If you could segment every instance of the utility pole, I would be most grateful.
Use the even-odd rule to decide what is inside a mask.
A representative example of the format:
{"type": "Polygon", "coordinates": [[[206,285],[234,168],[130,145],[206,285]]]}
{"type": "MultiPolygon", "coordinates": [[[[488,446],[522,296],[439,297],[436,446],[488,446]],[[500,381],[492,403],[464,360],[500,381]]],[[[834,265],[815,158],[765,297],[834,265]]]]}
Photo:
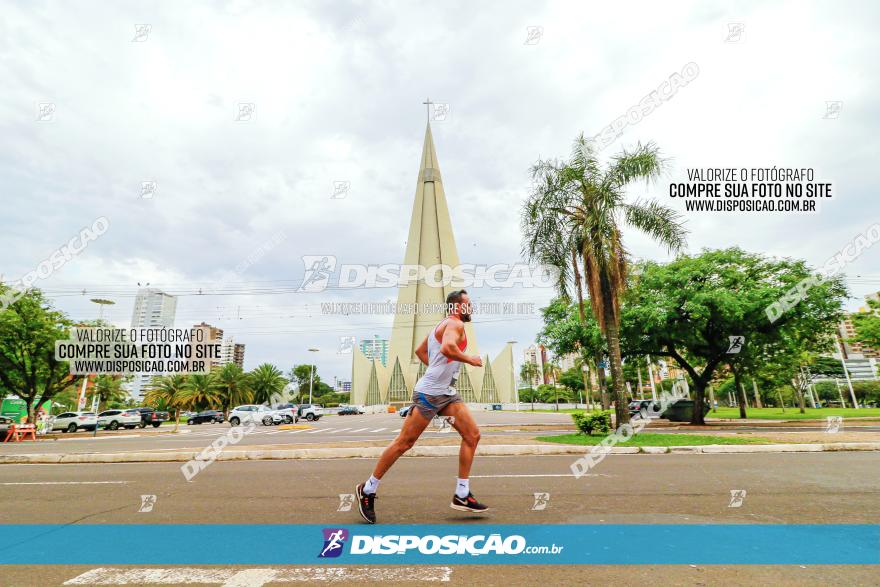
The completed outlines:
{"type": "MultiPolygon", "coordinates": [[[[311,365],[310,376],[309,399],[309,403],[311,404],[313,400],[313,386],[315,365],[314,362],[311,365]]],[[[310,348],[309,351],[317,353],[319,349],[315,348],[310,348]]]]}

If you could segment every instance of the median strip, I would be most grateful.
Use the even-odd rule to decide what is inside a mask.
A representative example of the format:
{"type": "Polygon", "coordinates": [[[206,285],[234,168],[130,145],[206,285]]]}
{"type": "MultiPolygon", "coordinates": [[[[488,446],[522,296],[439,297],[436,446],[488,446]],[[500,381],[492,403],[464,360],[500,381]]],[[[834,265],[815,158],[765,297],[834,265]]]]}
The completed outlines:
{"type": "MultiPolygon", "coordinates": [[[[851,442],[847,443],[801,444],[721,445],[685,446],[617,446],[610,449],[610,454],[713,454],[867,451],[880,451],[880,442],[851,442]]],[[[200,451],[188,450],[181,451],[112,453],[0,455],[0,464],[24,464],[29,463],[50,464],[143,462],[185,462],[195,458],[200,451]]],[[[349,458],[376,458],[383,452],[383,447],[344,447],[336,448],[259,449],[224,451],[217,455],[216,461],[326,459],[349,458]]],[[[529,445],[487,445],[478,447],[477,454],[481,456],[543,456],[584,454],[586,447],[573,445],[554,445],[533,444],[529,445]]],[[[459,446],[416,446],[404,456],[411,457],[453,457],[459,454],[459,446]]]]}

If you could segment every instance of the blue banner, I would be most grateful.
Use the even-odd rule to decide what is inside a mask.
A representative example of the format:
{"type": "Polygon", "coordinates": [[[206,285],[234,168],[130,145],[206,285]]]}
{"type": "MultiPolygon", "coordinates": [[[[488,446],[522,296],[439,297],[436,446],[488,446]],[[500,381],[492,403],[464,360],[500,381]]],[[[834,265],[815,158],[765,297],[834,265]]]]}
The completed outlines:
{"type": "Polygon", "coordinates": [[[348,525],[184,525],[171,524],[35,525],[1,525],[0,564],[199,565],[242,564],[250,565],[351,564],[630,564],[880,564],[880,525],[771,525],[751,524],[729,525],[628,525],[348,525]]]}

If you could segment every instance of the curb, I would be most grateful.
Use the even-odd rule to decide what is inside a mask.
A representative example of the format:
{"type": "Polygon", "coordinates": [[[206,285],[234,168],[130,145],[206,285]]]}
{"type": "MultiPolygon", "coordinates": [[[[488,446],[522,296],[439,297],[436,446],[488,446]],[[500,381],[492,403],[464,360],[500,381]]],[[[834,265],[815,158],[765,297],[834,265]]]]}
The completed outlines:
{"type": "MultiPolygon", "coordinates": [[[[608,452],[612,454],[712,454],[773,453],[808,452],[880,451],[880,442],[857,442],[852,443],[800,444],[675,446],[671,447],[612,447],[608,452]]],[[[116,463],[155,462],[186,462],[198,458],[202,451],[183,450],[163,452],[44,454],[0,455],[0,464],[29,464],[116,463]]],[[[223,451],[214,460],[227,461],[324,459],[351,458],[377,458],[384,451],[383,447],[353,447],[349,448],[323,448],[223,451]]],[[[477,454],[481,456],[522,456],[583,455],[588,453],[591,447],[576,445],[543,445],[487,445],[478,448],[477,454]]],[[[425,446],[412,448],[405,456],[414,457],[451,457],[459,454],[459,446],[425,446]]]]}

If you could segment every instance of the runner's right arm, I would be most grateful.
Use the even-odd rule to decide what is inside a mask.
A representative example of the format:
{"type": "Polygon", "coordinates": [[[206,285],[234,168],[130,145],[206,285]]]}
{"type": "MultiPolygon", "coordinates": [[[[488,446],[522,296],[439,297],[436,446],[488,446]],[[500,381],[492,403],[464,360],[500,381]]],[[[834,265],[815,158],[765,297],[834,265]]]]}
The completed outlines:
{"type": "Polygon", "coordinates": [[[458,346],[464,335],[464,325],[458,320],[448,320],[444,330],[441,346],[441,353],[448,358],[461,362],[475,366],[482,366],[482,358],[478,355],[467,355],[460,350],[458,346]]]}

